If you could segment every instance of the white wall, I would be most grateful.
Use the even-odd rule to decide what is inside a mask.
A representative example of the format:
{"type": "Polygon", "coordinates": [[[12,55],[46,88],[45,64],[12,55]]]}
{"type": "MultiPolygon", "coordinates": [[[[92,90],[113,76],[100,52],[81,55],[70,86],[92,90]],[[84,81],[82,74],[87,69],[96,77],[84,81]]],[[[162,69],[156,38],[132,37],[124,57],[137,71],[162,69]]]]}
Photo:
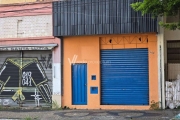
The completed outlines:
{"type": "Polygon", "coordinates": [[[52,36],[52,15],[39,15],[37,16],[32,16],[14,17],[0,18],[0,38],[15,38],[32,37],[39,37],[48,36],[52,36]]]}
{"type": "MultiPolygon", "coordinates": [[[[163,28],[159,26],[158,29],[157,40],[158,38],[158,47],[157,45],[158,51],[158,76],[159,92],[159,99],[160,105],[164,110],[165,106],[165,99],[164,84],[164,79],[165,81],[164,72],[165,72],[164,69],[164,30],[163,28]]],[[[160,18],[158,19],[162,21],[163,19],[164,18],[160,18]]]]}

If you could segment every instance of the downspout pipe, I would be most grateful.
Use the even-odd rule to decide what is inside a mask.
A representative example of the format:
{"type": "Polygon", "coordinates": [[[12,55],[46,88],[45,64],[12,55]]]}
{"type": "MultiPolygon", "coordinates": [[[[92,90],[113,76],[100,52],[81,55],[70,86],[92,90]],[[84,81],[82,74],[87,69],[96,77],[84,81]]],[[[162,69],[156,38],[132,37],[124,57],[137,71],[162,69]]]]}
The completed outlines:
{"type": "Polygon", "coordinates": [[[162,54],[161,56],[162,52],[161,54],[162,49],[161,51],[161,45],[159,46],[160,48],[160,80],[161,94],[161,109],[163,109],[163,101],[162,103],[163,99],[162,94],[163,94],[162,85],[163,81],[162,83],[162,63],[161,58],[162,60],[162,54]]]}
{"type": "Polygon", "coordinates": [[[61,49],[60,47],[61,51],[60,53],[61,55],[61,96],[63,96],[64,90],[63,78],[64,78],[63,72],[64,60],[63,61],[64,55],[64,41],[63,36],[58,37],[60,38],[60,43],[61,49]]]}

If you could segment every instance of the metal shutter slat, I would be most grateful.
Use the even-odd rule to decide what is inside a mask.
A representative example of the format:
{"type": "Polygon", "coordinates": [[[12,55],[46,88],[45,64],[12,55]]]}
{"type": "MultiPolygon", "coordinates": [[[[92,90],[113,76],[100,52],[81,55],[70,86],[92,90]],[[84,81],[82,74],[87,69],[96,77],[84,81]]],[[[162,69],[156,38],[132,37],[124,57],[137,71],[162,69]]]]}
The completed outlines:
{"type": "Polygon", "coordinates": [[[104,105],[148,105],[149,103],[149,83],[148,62],[148,49],[124,49],[122,50],[101,50],[101,104],[104,105]]]}

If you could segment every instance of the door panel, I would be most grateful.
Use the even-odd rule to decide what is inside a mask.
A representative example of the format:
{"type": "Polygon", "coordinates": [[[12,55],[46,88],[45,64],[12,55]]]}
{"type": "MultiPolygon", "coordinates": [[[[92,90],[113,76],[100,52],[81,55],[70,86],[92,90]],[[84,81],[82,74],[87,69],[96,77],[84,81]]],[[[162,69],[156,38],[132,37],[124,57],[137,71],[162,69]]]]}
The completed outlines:
{"type": "Polygon", "coordinates": [[[72,67],[72,104],[75,105],[86,105],[87,103],[87,64],[73,64],[72,67]]]}

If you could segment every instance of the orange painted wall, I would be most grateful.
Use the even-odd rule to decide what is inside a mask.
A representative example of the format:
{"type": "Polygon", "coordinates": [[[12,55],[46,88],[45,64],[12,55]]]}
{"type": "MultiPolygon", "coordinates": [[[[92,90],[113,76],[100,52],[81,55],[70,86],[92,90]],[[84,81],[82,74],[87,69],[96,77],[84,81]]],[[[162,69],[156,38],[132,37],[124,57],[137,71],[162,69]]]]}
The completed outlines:
{"type": "Polygon", "coordinates": [[[64,94],[62,98],[62,106],[67,106],[71,108],[84,109],[148,109],[151,107],[149,106],[134,106],[112,105],[100,105],[100,49],[115,49],[136,48],[148,48],[149,52],[149,94],[150,102],[153,100],[157,102],[158,100],[158,80],[157,49],[157,41],[156,34],[132,34],[130,35],[114,35],[92,36],[84,36],[68,37],[64,37],[64,64],[63,68],[64,70],[63,72],[64,76],[63,81],[64,85],[64,94]],[[71,73],[71,63],[70,63],[75,55],[77,55],[77,59],[73,62],[77,63],[81,63],[82,62],[87,63],[87,72],[88,70],[87,77],[87,87],[88,91],[87,95],[88,95],[87,99],[88,101],[87,105],[72,105],[71,73]],[[98,86],[98,94],[90,94],[90,86],[98,86]],[[96,80],[91,80],[91,75],[96,75],[96,80]],[[110,38],[112,42],[110,44],[109,42],[110,38]],[[141,38],[141,41],[138,39],[141,38]]]}

